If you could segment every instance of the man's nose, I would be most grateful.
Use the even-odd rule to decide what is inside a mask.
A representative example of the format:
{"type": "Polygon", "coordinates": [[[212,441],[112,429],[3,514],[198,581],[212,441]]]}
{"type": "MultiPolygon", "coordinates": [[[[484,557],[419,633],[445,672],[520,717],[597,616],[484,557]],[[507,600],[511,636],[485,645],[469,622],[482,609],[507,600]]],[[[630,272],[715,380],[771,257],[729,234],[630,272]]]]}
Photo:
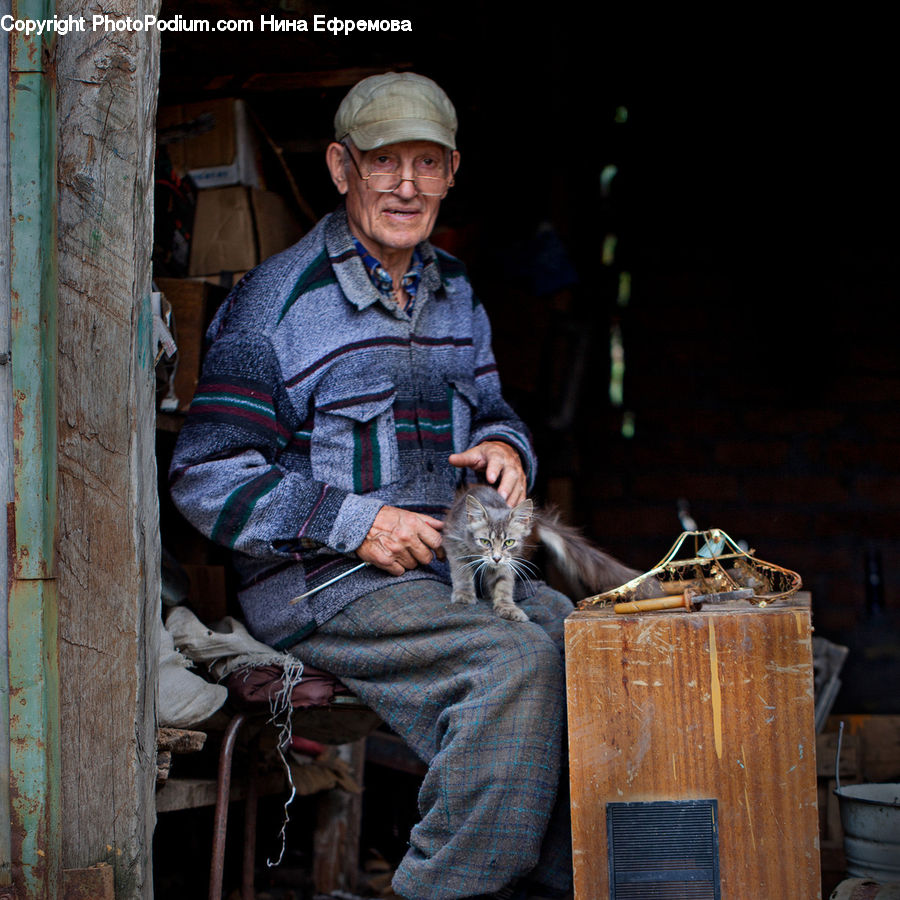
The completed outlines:
{"type": "Polygon", "coordinates": [[[412,199],[417,195],[418,190],[412,177],[403,177],[403,179],[393,193],[403,199],[412,199]]]}

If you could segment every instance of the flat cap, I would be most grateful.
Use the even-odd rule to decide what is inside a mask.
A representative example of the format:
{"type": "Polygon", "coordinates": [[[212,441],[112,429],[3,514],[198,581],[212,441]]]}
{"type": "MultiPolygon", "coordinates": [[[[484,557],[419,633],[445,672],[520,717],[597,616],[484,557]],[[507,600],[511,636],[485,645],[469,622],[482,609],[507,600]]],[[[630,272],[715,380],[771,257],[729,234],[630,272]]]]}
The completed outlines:
{"type": "Polygon", "coordinates": [[[369,150],[392,143],[419,140],[433,141],[451,149],[456,149],[455,140],[457,117],[453,105],[443,90],[432,79],[413,73],[388,73],[364,78],[351,89],[340,104],[334,120],[336,141],[340,141],[349,136],[360,150],[369,150]]]}

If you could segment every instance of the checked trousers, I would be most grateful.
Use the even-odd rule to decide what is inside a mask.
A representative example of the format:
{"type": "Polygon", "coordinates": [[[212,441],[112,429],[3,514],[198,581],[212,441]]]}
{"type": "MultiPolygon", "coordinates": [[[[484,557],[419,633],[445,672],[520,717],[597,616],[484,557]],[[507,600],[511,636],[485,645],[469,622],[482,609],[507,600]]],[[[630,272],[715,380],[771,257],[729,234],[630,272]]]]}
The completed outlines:
{"type": "Polygon", "coordinates": [[[532,622],[511,622],[495,616],[488,601],[469,606],[450,603],[450,586],[434,580],[417,580],[385,588],[356,600],[290,651],[302,660],[336,675],[401,737],[429,767],[418,797],[420,821],[412,828],[408,850],[394,876],[393,890],[406,900],[449,900],[495,891],[519,876],[560,893],[571,886],[571,854],[565,750],[565,690],[562,622],[573,606],[565,596],[536,581],[519,603],[532,622]]]}

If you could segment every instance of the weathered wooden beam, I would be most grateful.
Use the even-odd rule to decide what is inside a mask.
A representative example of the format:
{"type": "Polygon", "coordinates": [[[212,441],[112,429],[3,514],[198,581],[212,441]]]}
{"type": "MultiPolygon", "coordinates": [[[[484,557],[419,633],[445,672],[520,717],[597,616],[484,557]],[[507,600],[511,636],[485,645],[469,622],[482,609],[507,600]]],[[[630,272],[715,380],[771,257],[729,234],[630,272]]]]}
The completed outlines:
{"type": "MultiPolygon", "coordinates": [[[[155,384],[150,297],[153,232],[153,162],[159,55],[159,32],[84,30],[57,40],[59,327],[59,661],[61,682],[68,686],[61,696],[62,867],[81,870],[104,858],[113,866],[117,900],[152,897],[150,851],[155,820],[156,736],[155,712],[158,652],[160,563],[154,422],[155,384]]],[[[159,0],[122,0],[111,15],[136,19],[158,12],[159,0]]],[[[56,15],[77,17],[98,11],[74,0],[59,0],[56,15]]]]}
{"type": "Polygon", "coordinates": [[[205,744],[207,736],[205,732],[165,727],[161,727],[158,732],[157,739],[157,746],[159,750],[165,750],[177,754],[191,753],[200,751],[205,744]]]}
{"type": "MultiPolygon", "coordinates": [[[[161,814],[183,810],[215,806],[217,783],[215,779],[206,779],[173,777],[157,790],[156,803],[157,812],[161,814]]],[[[267,773],[258,779],[257,789],[260,796],[274,795],[285,791],[286,783],[285,774],[281,771],[273,771],[267,773]]],[[[231,803],[246,798],[246,778],[233,778],[229,797],[231,803]]]]}

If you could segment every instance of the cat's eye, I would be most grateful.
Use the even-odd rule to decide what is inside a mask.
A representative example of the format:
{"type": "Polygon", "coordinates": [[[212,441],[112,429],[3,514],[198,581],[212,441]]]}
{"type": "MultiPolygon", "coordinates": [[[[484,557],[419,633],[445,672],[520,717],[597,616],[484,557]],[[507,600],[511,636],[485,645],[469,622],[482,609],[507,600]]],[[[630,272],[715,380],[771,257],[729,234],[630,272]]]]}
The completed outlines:
{"type": "Polygon", "coordinates": [[[504,543],[504,546],[509,547],[513,546],[516,542],[514,539],[506,539],[504,543]]]}
{"type": "Polygon", "coordinates": [[[479,542],[479,543],[484,546],[491,546],[491,542],[489,539],[481,538],[480,537],[479,542]]]}

